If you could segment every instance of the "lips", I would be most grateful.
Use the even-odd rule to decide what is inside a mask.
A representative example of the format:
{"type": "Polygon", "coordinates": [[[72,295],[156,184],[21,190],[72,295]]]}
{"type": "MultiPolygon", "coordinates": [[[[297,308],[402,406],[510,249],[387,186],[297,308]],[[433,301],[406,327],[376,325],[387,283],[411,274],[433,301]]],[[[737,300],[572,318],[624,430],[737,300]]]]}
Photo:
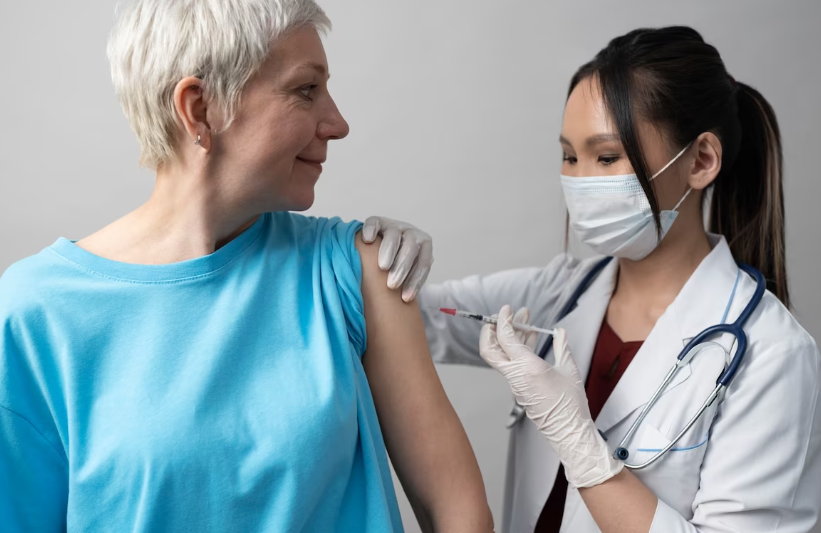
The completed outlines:
{"type": "Polygon", "coordinates": [[[322,169],[322,165],[325,161],[325,157],[318,157],[314,158],[308,157],[297,157],[296,159],[306,164],[314,167],[321,171],[322,169]]]}

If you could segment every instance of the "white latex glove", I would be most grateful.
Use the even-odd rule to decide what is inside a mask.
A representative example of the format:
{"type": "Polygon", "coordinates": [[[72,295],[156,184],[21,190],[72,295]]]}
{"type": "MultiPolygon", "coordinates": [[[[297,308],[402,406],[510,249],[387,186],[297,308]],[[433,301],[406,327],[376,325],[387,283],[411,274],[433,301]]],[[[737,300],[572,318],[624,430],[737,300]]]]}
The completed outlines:
{"type": "MultiPolygon", "coordinates": [[[[548,440],[564,466],[568,482],[575,487],[589,487],[600,484],[619,473],[623,467],[623,463],[614,459],[591,418],[583,382],[568,348],[565,331],[557,328],[553,341],[553,348],[555,355],[555,367],[538,357],[512,326],[511,308],[505,305],[498,313],[498,326],[488,324],[483,327],[480,339],[480,354],[487,363],[501,373],[509,383],[516,399],[539,430],[548,440]]],[[[526,315],[520,312],[517,316],[517,321],[526,315]]]]}
{"type": "Polygon", "coordinates": [[[366,219],[361,233],[363,242],[371,244],[380,233],[382,238],[378,256],[379,267],[385,271],[389,270],[388,288],[395,289],[403,285],[402,298],[405,302],[413,301],[427,278],[433,263],[432,240],[429,234],[408,223],[384,217],[373,216],[366,219]]]}

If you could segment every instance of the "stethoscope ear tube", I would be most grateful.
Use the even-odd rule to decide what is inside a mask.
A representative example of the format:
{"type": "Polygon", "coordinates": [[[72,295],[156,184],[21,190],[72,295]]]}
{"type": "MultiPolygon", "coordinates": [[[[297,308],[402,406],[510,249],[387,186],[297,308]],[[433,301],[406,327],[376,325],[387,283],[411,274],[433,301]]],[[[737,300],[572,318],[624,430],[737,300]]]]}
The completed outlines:
{"type": "Polygon", "coordinates": [[[733,332],[737,340],[736,356],[732,358],[729,364],[716,380],[716,384],[727,387],[734,377],[746,352],[747,346],[747,337],[743,330],[739,327],[737,331],[733,332]]]}

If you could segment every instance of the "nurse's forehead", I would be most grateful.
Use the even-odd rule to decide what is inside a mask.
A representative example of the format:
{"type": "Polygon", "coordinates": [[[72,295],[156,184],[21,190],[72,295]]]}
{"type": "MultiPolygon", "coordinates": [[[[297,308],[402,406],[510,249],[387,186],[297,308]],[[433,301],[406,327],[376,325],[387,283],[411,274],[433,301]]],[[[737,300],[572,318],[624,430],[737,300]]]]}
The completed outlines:
{"type": "Polygon", "coordinates": [[[594,78],[585,78],[578,83],[569,94],[565,106],[565,114],[571,113],[576,114],[580,113],[587,114],[598,115],[606,117],[607,113],[599,84],[594,78]]]}
{"type": "Polygon", "coordinates": [[[571,92],[565,105],[560,142],[569,141],[580,144],[592,145],[606,142],[619,141],[617,131],[605,106],[597,83],[590,78],[586,78],[578,83],[571,92]]]}

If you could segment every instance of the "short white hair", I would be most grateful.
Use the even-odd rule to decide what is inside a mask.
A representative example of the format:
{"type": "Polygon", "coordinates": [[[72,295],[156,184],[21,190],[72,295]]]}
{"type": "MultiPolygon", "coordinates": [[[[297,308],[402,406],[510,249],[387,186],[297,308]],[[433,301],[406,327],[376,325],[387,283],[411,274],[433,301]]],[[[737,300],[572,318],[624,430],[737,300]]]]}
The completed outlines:
{"type": "Polygon", "coordinates": [[[221,109],[226,119],[223,129],[229,127],[235,115],[243,88],[267,57],[272,43],[289,30],[309,25],[323,33],[330,29],[330,21],[321,8],[312,0],[134,0],[118,6],[117,19],[109,39],[107,50],[113,84],[122,106],[140,145],[142,164],[154,168],[171,160],[175,154],[175,137],[179,125],[173,101],[174,87],[185,76],[198,76],[204,81],[204,93],[209,103],[221,109]]]}

